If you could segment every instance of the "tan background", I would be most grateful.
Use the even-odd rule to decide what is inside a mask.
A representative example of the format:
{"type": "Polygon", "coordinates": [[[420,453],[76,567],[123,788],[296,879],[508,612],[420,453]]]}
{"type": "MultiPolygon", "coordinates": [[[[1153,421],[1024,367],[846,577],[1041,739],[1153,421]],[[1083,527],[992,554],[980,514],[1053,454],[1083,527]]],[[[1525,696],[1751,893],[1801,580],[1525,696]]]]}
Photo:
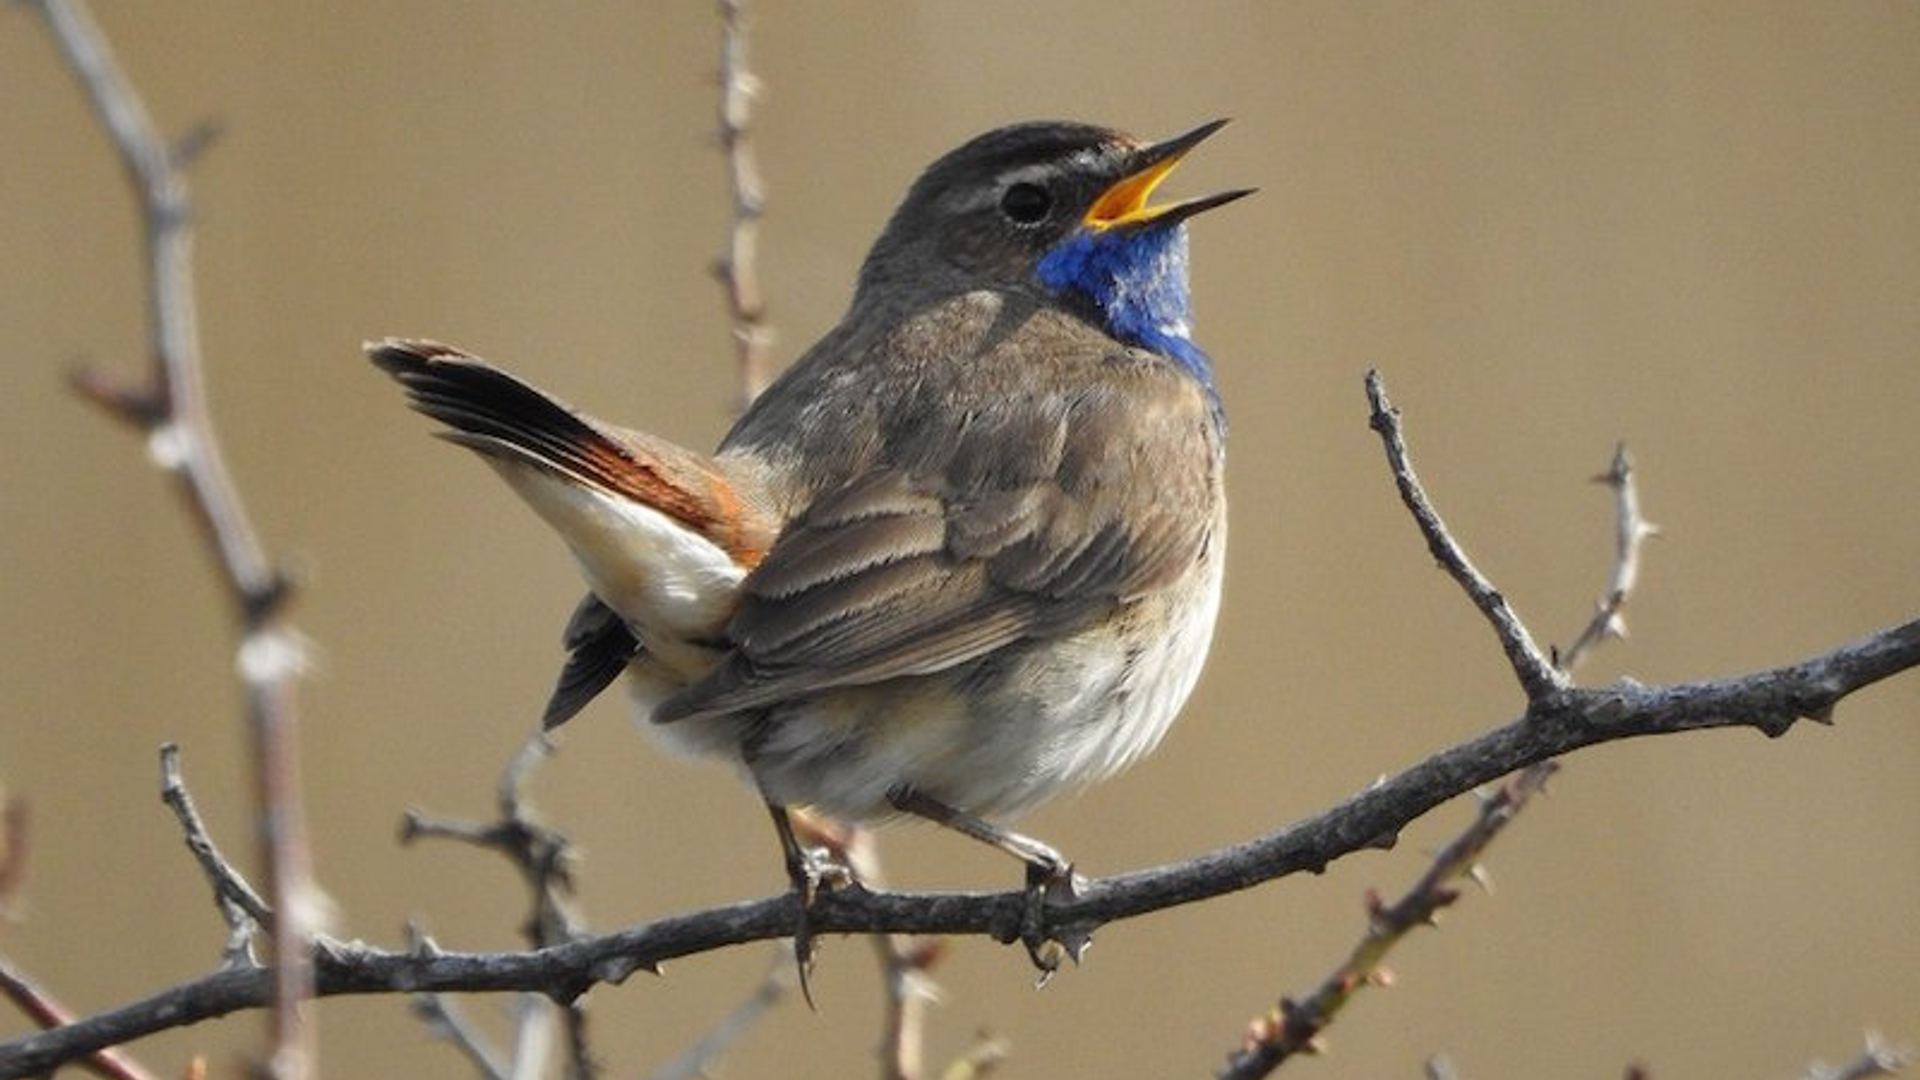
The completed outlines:
{"type": "MultiPolygon", "coordinates": [[[[933,156],[984,127],[1035,115],[1091,118],[1162,136],[1220,114],[1237,118],[1175,180],[1184,194],[1255,184],[1263,193],[1195,224],[1199,335],[1216,357],[1233,421],[1230,587],[1209,677],[1165,748],[1135,773],[1025,821],[1097,874],[1166,861],[1294,819],[1515,712],[1520,700],[1491,637],[1428,559],[1387,484],[1360,390],[1368,365],[1384,368],[1433,493],[1472,551],[1543,635],[1564,641],[1586,614],[1608,557],[1608,502],[1586,482],[1620,436],[1639,454],[1649,515],[1666,527],[1632,610],[1633,640],[1608,650],[1585,678],[1694,679],[1792,659],[1920,611],[1920,427],[1920,7],[1898,3],[1657,3],[764,4],[753,45],[767,89],[759,133],[771,198],[762,269],[786,359],[836,318],[861,253],[909,179],[933,156]]],[[[725,428],[729,346],[707,264],[721,242],[726,204],[710,137],[716,25],[706,5],[111,3],[102,18],[164,125],[218,118],[228,135],[194,172],[211,397],[236,471],[272,549],[310,583],[297,614],[321,659],[301,698],[318,869],[348,933],[391,945],[412,916],[453,947],[510,947],[522,897],[506,867],[471,851],[393,843],[403,807],[476,815],[548,687],[575,584],[561,550],[482,468],[434,441],[355,352],[363,336],[430,333],[469,345],[604,415],[706,446],[725,428]]],[[[1809,1057],[1850,1054],[1867,1024],[1920,1041],[1920,676],[1908,676],[1775,743],[1738,731],[1584,752],[1491,857],[1499,893],[1475,896],[1394,959],[1401,987],[1363,999],[1298,1075],[1409,1077],[1437,1050],[1472,1077],[1613,1076],[1632,1058],[1667,1076],[1792,1076],[1809,1057]]],[[[81,1008],[98,1008],[208,969],[222,933],[154,791],[156,744],[178,739],[202,805],[230,848],[250,837],[229,628],[202,551],[135,439],[73,401],[59,380],[72,361],[134,366],[145,353],[137,232],[115,162],[29,11],[0,8],[0,507],[0,782],[33,801],[36,843],[24,921],[0,927],[0,947],[81,1008]]],[[[1450,805],[1391,853],[1104,931],[1086,966],[1036,994],[1019,952],[968,940],[945,967],[932,1051],[944,1060],[984,1025],[1015,1041],[1011,1076],[1205,1075],[1275,994],[1309,987],[1351,942],[1367,885],[1398,890],[1469,810],[1450,805]]],[[[541,805],[585,845],[584,903],[600,927],[772,892],[782,879],[761,808],[716,771],[656,755],[610,697],[579,720],[538,785],[541,805]]],[[[592,998],[609,1076],[634,1076],[680,1049],[761,973],[764,948],[692,959],[592,998]]],[[[785,1008],[727,1062],[726,1076],[866,1076],[878,995],[864,945],[829,940],[818,975],[819,1015],[785,1008]]],[[[332,1076],[470,1076],[394,999],[327,1002],[323,1064],[332,1076]]],[[[922,828],[886,834],[895,876],[926,888],[1007,885],[1004,861],[922,828]]],[[[242,1017],[139,1046],[164,1072],[203,1047],[225,1074],[260,1026],[242,1017]]]]}

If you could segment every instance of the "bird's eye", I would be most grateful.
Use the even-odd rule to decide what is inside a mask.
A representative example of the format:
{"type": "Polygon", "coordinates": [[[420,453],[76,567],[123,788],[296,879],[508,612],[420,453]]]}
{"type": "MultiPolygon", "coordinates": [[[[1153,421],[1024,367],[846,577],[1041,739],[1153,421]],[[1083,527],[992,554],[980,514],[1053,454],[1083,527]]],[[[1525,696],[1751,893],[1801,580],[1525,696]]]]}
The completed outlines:
{"type": "Polygon", "coordinates": [[[1053,200],[1049,192],[1041,185],[1029,182],[1018,182],[1009,186],[1001,197],[1000,208],[1007,218],[1019,225],[1028,226],[1036,224],[1044,220],[1052,210],[1053,200]]]}

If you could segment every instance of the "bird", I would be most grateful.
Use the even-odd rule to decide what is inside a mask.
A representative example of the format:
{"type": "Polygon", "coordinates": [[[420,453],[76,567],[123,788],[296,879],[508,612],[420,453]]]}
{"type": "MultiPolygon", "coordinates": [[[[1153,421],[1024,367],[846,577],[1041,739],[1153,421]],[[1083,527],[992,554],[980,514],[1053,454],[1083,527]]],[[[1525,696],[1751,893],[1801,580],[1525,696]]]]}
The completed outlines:
{"type": "Polygon", "coordinates": [[[905,816],[926,819],[1008,852],[1027,866],[1028,917],[1020,935],[1045,976],[1058,964],[1060,940],[1044,927],[1045,903],[1075,890],[1073,864],[1053,847],[1007,828],[1004,820],[1053,796],[1115,774],[1156,747],[1195,686],[1212,639],[1224,569],[1226,421],[1212,362],[1192,337],[1187,220],[1251,193],[1251,188],[1156,204],[1151,195],[1188,152],[1227,123],[1220,119],[1157,142],[1079,121],[1024,122],[983,133],[934,161],[911,186],[863,260],[845,316],[748,405],[711,455],[595,419],[472,354],[426,338],[384,338],[364,347],[448,441],[478,453],[567,544],[588,588],[562,635],[568,655],[541,722],[555,728],[624,673],[642,726],[673,751],[728,760],[763,800],[774,822],[799,910],[795,939],[803,977],[812,952],[806,914],[818,889],[845,877],[828,855],[797,841],[790,812],[799,807],[856,825],[905,816]]]}

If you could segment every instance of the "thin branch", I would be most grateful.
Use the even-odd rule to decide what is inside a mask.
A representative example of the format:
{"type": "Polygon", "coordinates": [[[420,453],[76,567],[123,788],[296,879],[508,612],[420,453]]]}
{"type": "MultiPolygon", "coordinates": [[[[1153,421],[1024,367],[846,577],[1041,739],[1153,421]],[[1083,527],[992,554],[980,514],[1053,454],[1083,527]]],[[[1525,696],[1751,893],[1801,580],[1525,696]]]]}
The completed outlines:
{"type": "Polygon", "coordinates": [[[1864,1080],[1871,1077],[1894,1075],[1902,1071],[1913,1058],[1912,1048],[1898,1048],[1887,1045],[1878,1035],[1869,1032],[1862,1053],[1838,1068],[1815,1062],[1804,1075],[1806,1080],[1864,1080]]]}
{"type": "MultiPolygon", "coordinates": [[[[882,1035],[877,1052],[881,1063],[881,1080],[920,1080],[924,1075],[924,1050],[927,1007],[940,1000],[940,989],[931,976],[931,971],[947,952],[947,941],[929,935],[877,935],[871,939],[878,954],[886,1000],[882,1023],[882,1035]]],[[[1000,1056],[1004,1056],[1004,1043],[1000,1043],[1000,1056]]]]}
{"type": "Polygon", "coordinates": [[[1492,627],[1529,701],[1534,701],[1570,685],[1565,675],[1554,666],[1502,595],[1472,563],[1448,531],[1426,495],[1409,462],[1398,411],[1390,404],[1378,371],[1367,372],[1366,389],[1371,409],[1370,426],[1381,436],[1396,486],[1422,533],[1434,558],[1461,586],[1492,627]]]}
{"type": "Polygon", "coordinates": [[[1637,582],[1640,556],[1645,541],[1659,534],[1660,529],[1642,516],[1631,458],[1624,442],[1617,444],[1608,471],[1593,477],[1594,482],[1607,485],[1613,493],[1615,505],[1614,554],[1606,590],[1596,603],[1593,617],[1566,650],[1555,650],[1552,661],[1557,669],[1570,675],[1594,647],[1607,640],[1626,637],[1627,631],[1623,610],[1637,582]]]}
{"type": "Polygon", "coordinates": [[[766,974],[754,988],[702,1037],[686,1050],[663,1064],[650,1075],[649,1080],[694,1080],[712,1075],[712,1067],[755,1026],[767,1013],[790,993],[796,984],[798,970],[791,948],[778,948],[766,974]]]}
{"type": "MultiPolygon", "coordinates": [[[[1439,804],[1526,767],[1597,743],[1713,728],[1750,727],[1777,737],[1803,716],[1830,721],[1837,702],[1864,687],[1920,665],[1920,618],[1797,662],[1732,678],[1663,686],[1621,683],[1595,689],[1571,688],[1501,726],[1445,749],[1317,814],[1255,838],[1171,864],[1088,881],[1078,898],[1047,905],[1049,922],[1061,927],[1092,927],[1240,890],[1301,871],[1319,871],[1338,857],[1375,846],[1439,804]]],[[[783,939],[792,934],[795,897],[784,894],[657,920],[524,953],[412,953],[319,939],[315,955],[316,989],[322,995],[428,991],[536,991],[566,1002],[597,982],[615,982],[669,960],[751,941],[783,939]]],[[[0,1079],[32,1075],[108,1045],[266,1003],[269,987],[260,972],[216,972],[57,1029],[0,1042],[0,1079]]],[[[1026,906],[1025,892],[897,893],[847,889],[818,894],[809,916],[818,933],[985,935],[1006,943],[1018,939],[1026,906]]]]}
{"type": "Polygon", "coordinates": [[[438,993],[420,993],[412,996],[413,1011],[425,1024],[430,1033],[454,1046],[469,1060],[484,1080],[513,1080],[512,1066],[446,995],[438,993]]]}
{"type": "Polygon", "coordinates": [[[753,107],[762,87],[748,65],[748,23],[745,0],[719,0],[722,34],[719,67],[718,141],[726,160],[730,199],[729,226],[726,249],[711,268],[726,297],[737,361],[737,411],[745,409],[765,386],[769,377],[768,352],[772,337],[766,322],[765,304],[757,273],[758,226],[764,211],[764,190],[751,139],[753,107]]]}
{"type": "Polygon", "coordinates": [[[149,263],[149,318],[154,370],[145,388],[119,387],[98,371],[76,374],[75,385],[84,395],[145,432],[153,461],[176,479],[190,514],[200,526],[228,585],[243,628],[238,655],[251,720],[264,862],[272,901],[281,914],[272,931],[275,987],[269,1072],[279,1080],[302,1080],[313,1070],[314,1036],[301,1004],[311,995],[312,972],[307,953],[313,896],[299,785],[293,682],[304,666],[302,641],[280,616],[288,583],[269,563],[226,469],[205,402],[191,258],[192,246],[190,198],[180,162],[205,143],[197,128],[185,152],[163,139],[86,8],[77,0],[32,0],[85,93],[122,161],[141,208],[149,263]]]}
{"type": "MultiPolygon", "coordinates": [[[[939,1000],[940,992],[931,972],[947,951],[944,939],[920,935],[885,934],[871,937],[879,963],[885,1002],[877,1054],[881,1080],[921,1080],[924,1074],[926,1013],[929,1005],[939,1000]]],[[[885,879],[875,834],[869,829],[839,824],[833,851],[838,860],[854,871],[855,879],[868,889],[884,888],[885,879]]]]}
{"type": "MultiPolygon", "coordinates": [[[[54,1028],[73,1023],[74,1018],[71,1012],[10,963],[4,956],[0,956],[0,993],[42,1028],[54,1028]]],[[[156,1075],[120,1050],[104,1046],[80,1058],[78,1063],[108,1080],[157,1080],[156,1075]]]]}
{"type": "MultiPolygon", "coordinates": [[[[537,994],[521,993],[513,998],[514,1024],[513,1054],[508,1080],[537,1080],[547,1074],[547,1064],[554,1056],[553,1044],[557,1027],[556,1018],[562,1012],[553,1002],[537,994]]],[[[584,1038],[585,1029],[583,1019],[576,1024],[577,1009],[569,1008],[564,1012],[567,1018],[569,1075],[576,1077],[592,1076],[596,1068],[584,1038]]]]}
{"type": "Polygon", "coordinates": [[[251,966],[256,963],[252,950],[252,938],[259,927],[272,927],[272,911],[240,873],[220,852],[198,811],[181,773],[177,744],[167,743],[160,748],[161,775],[161,799],[173,812],[182,829],[184,842],[201,867],[213,890],[215,900],[230,931],[223,961],[229,966],[251,966]]]}
{"type": "Polygon", "coordinates": [[[490,823],[438,818],[410,810],[403,817],[399,839],[408,844],[424,838],[450,839],[493,851],[507,859],[520,874],[530,893],[530,911],[521,933],[536,948],[562,943],[579,935],[584,925],[571,899],[574,890],[571,842],[565,834],[541,822],[523,793],[535,767],[552,754],[552,742],[544,732],[530,736],[502,771],[495,793],[499,817],[490,823]]]}
{"type": "MultiPolygon", "coordinates": [[[[1494,800],[1483,800],[1480,819],[1438,856],[1429,872],[1399,904],[1384,910],[1370,893],[1371,916],[1366,934],[1348,958],[1303,1004],[1283,997],[1277,1007],[1251,1022],[1243,1047],[1231,1057],[1221,1075],[1231,1077],[1263,1077],[1299,1051],[1317,1051],[1320,1034],[1359,987],[1386,977],[1379,963],[1404,934],[1454,900],[1456,894],[1444,885],[1455,875],[1479,875],[1474,860],[1504,824],[1545,781],[1556,765],[1550,760],[1531,766],[1506,783],[1494,800]]],[[[1391,472],[1420,530],[1469,595],[1502,632],[1503,645],[1514,643],[1527,657],[1528,665],[1516,664],[1516,673],[1525,678],[1532,660],[1531,636],[1517,617],[1503,607],[1489,584],[1485,588],[1427,499],[1408,462],[1397,411],[1388,405],[1378,373],[1370,373],[1366,383],[1375,427],[1385,438],[1391,472]],[[1490,612],[1483,602],[1489,597],[1504,610],[1490,612]]],[[[1609,484],[1616,496],[1616,546],[1608,588],[1597,616],[1565,655],[1556,651],[1550,662],[1556,673],[1566,676],[1590,648],[1607,638],[1625,634],[1620,613],[1636,581],[1640,545],[1657,530],[1641,518],[1625,444],[1617,444],[1609,472],[1593,479],[1609,484]]],[[[1428,1075],[1452,1068],[1443,1058],[1428,1058],[1428,1075]]]]}
{"type": "Polygon", "coordinates": [[[1010,1040],[986,1030],[977,1031],[973,1042],[941,1071],[939,1080],[983,1080],[992,1075],[1011,1054],[1010,1040]]]}
{"type": "MultiPolygon", "coordinates": [[[[573,903],[572,848],[568,836],[539,821],[524,793],[536,767],[554,752],[550,738],[543,731],[528,738],[503,770],[496,788],[497,821],[483,823],[430,817],[412,810],[403,817],[401,839],[404,844],[426,837],[455,840],[497,852],[515,866],[530,891],[530,912],[521,930],[531,946],[537,949],[574,940],[584,933],[585,925],[573,903]]],[[[541,1058],[551,1047],[551,1017],[546,1010],[527,1007],[519,1011],[511,1077],[530,1071],[537,1050],[541,1058]]],[[[575,1080],[590,1080],[597,1072],[587,1039],[585,1002],[576,998],[566,1000],[568,1075],[575,1080]]]]}
{"type": "Polygon", "coordinates": [[[30,841],[30,805],[24,797],[8,793],[0,787],[0,921],[15,915],[17,897],[25,877],[30,841]]]}
{"type": "Polygon", "coordinates": [[[1437,854],[1429,868],[1407,893],[1390,906],[1369,892],[1367,931],[1348,957],[1302,1002],[1282,997],[1277,1006],[1250,1024],[1244,1043],[1218,1074],[1224,1080],[1247,1080],[1264,1077],[1297,1052],[1319,1052],[1321,1033],[1363,986],[1391,982],[1381,964],[1392,948],[1413,929],[1433,923],[1439,910],[1453,903],[1460,895],[1450,884],[1457,878],[1477,874],[1477,861],[1483,851],[1544,785],[1556,766],[1545,761],[1522,772],[1482,803],[1475,821],[1437,854]]]}
{"type": "Polygon", "coordinates": [[[150,383],[143,388],[119,385],[104,373],[89,370],[75,377],[81,392],[148,434],[156,463],[180,479],[187,489],[189,507],[214,548],[226,582],[242,609],[270,605],[287,585],[266,558],[219,453],[205,401],[196,302],[192,276],[192,213],[188,186],[172,146],[161,135],[85,5],[77,0],[29,0],[41,13],[63,55],[87,95],[122,162],[141,208],[150,263],[148,311],[154,362],[150,383]]]}

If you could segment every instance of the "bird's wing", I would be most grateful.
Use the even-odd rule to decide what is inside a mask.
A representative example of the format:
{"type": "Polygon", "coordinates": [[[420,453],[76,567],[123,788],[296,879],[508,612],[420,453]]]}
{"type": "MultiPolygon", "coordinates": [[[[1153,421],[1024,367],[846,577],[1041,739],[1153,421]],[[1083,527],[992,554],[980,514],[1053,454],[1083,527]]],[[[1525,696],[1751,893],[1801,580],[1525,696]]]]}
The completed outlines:
{"type": "Polygon", "coordinates": [[[821,495],[786,529],[743,585],[742,600],[726,630],[733,650],[716,670],[660,704],[653,717],[660,722],[749,710],[821,690],[934,672],[976,659],[1016,642],[1062,634],[1172,581],[1194,563],[1209,542],[1218,472],[1218,430],[1202,393],[1187,378],[1162,379],[1164,365],[1145,363],[1123,377],[943,413],[949,429],[917,438],[915,451],[894,456],[916,464],[879,467],[821,495]]]}
{"type": "Polygon", "coordinates": [[[624,621],[593,594],[589,593],[582,599],[569,621],[562,637],[568,656],[541,718],[543,729],[550,730],[568,721],[618,677],[641,648],[641,644],[624,621]]]}

